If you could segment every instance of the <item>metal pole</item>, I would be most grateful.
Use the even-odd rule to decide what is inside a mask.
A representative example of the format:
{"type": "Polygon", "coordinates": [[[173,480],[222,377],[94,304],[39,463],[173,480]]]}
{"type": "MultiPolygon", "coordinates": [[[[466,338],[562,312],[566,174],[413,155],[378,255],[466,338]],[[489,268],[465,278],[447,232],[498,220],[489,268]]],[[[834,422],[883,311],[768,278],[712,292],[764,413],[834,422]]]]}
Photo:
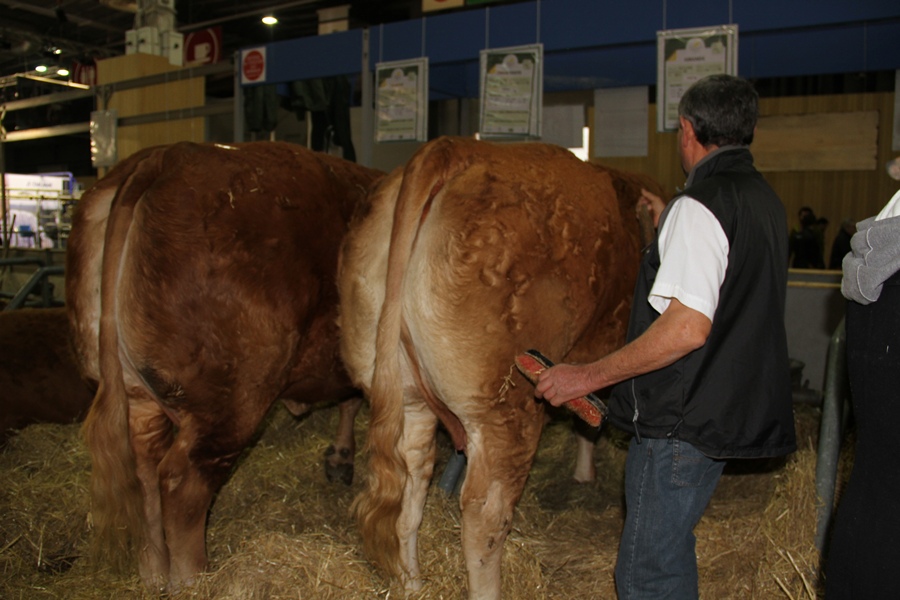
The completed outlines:
{"type": "Polygon", "coordinates": [[[5,145],[4,141],[5,133],[2,128],[2,118],[0,118],[0,201],[0,211],[2,211],[2,232],[0,232],[0,238],[4,247],[4,256],[9,253],[8,245],[11,239],[9,232],[8,214],[9,208],[5,180],[6,171],[5,162],[5,145]]]}
{"type": "Polygon", "coordinates": [[[359,163],[367,167],[371,167],[373,163],[374,117],[374,95],[373,84],[370,68],[370,31],[367,27],[362,33],[362,43],[361,74],[360,78],[361,86],[361,146],[359,156],[359,163]]]}
{"type": "Polygon", "coordinates": [[[243,142],[245,134],[244,126],[243,89],[241,83],[241,62],[240,51],[236,51],[234,55],[234,62],[233,75],[234,79],[233,118],[233,141],[237,143],[243,142]]]}
{"type": "Polygon", "coordinates": [[[849,389],[846,361],[846,349],[845,322],[842,318],[833,335],[828,348],[823,405],[817,452],[816,475],[816,489],[820,504],[817,522],[816,546],[821,554],[824,550],[832,519],[837,471],[842,441],[842,425],[845,404],[849,389]]]}

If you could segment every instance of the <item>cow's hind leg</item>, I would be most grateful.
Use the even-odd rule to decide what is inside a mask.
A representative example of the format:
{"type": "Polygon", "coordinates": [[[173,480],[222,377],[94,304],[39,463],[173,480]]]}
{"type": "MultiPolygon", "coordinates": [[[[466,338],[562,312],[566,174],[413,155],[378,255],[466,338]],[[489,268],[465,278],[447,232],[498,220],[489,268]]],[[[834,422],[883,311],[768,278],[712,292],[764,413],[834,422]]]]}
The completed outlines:
{"type": "Polygon", "coordinates": [[[583,483],[588,483],[596,480],[596,467],[594,461],[594,452],[597,441],[600,435],[598,430],[591,429],[587,424],[581,421],[577,417],[573,417],[575,421],[576,455],[576,460],[573,477],[576,482],[583,483]]]}
{"type": "Polygon", "coordinates": [[[336,437],[333,444],[327,448],[325,458],[325,472],[329,482],[339,481],[347,485],[352,484],[354,473],[355,444],[354,427],[355,420],[364,400],[360,397],[354,397],[340,402],[338,406],[339,412],[339,420],[336,437]]]}
{"type": "Polygon", "coordinates": [[[501,562],[504,543],[511,529],[514,508],[521,496],[540,437],[541,425],[541,413],[521,414],[513,418],[505,418],[497,412],[487,414],[478,420],[483,422],[468,433],[468,461],[466,477],[461,491],[462,529],[462,542],[467,571],[470,600],[498,599],[501,595],[501,562]],[[516,427],[510,428],[508,423],[517,423],[516,427]]]}
{"type": "Polygon", "coordinates": [[[172,423],[155,400],[145,397],[135,397],[133,392],[129,401],[129,422],[131,441],[135,456],[136,473],[141,485],[143,497],[144,527],[142,544],[138,551],[138,565],[141,578],[149,588],[161,589],[166,586],[169,578],[169,557],[163,527],[158,469],[161,461],[171,445],[172,435],[172,423]]]}
{"type": "Polygon", "coordinates": [[[206,569],[207,561],[205,538],[207,514],[214,495],[225,482],[242,450],[249,442],[260,419],[249,415],[231,415],[227,421],[207,420],[188,413],[180,420],[178,432],[170,449],[159,466],[163,521],[170,558],[169,592],[175,592],[193,583],[197,574],[206,569]]]}
{"type": "Polygon", "coordinates": [[[435,455],[437,418],[423,400],[411,400],[407,397],[404,409],[404,427],[398,450],[405,460],[408,476],[404,487],[401,511],[397,525],[403,585],[409,591],[418,591],[422,586],[417,547],[417,533],[422,521],[428,486],[433,474],[435,455]]]}

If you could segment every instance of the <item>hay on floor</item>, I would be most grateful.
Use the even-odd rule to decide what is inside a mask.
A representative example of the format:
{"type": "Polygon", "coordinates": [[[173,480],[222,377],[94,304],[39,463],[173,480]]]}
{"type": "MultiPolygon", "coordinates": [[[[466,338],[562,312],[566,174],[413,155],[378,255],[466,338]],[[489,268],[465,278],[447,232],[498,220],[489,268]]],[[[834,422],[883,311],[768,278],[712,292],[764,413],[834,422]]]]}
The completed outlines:
{"type": "MultiPolygon", "coordinates": [[[[361,554],[357,531],[349,516],[350,506],[363,481],[363,461],[358,460],[356,482],[351,486],[326,483],[321,460],[337,421],[336,410],[319,410],[299,422],[278,404],[272,411],[256,444],[248,450],[214,504],[209,518],[208,545],[211,568],[195,585],[173,599],[346,599],[403,598],[403,589],[374,570],[361,554]]],[[[4,599],[66,598],[155,598],[143,590],[137,576],[122,577],[95,570],[86,557],[89,535],[89,459],[77,426],[36,425],[15,436],[0,457],[0,595],[4,599]]],[[[729,468],[696,532],[702,598],[770,598],[813,599],[821,596],[816,549],[815,442],[819,415],[815,408],[797,406],[802,449],[785,461],[761,461],[729,468]]],[[[613,572],[622,518],[622,484],[626,439],[613,430],[605,430],[595,451],[599,480],[590,484],[573,483],[574,443],[570,419],[564,416],[549,423],[505,548],[503,578],[504,597],[524,599],[615,598],[613,572]]],[[[420,557],[426,585],[417,598],[461,598],[466,584],[459,539],[460,525],[458,501],[432,486],[420,535],[420,557]]],[[[442,436],[436,473],[440,474],[451,450],[442,436]]],[[[357,425],[358,441],[364,440],[365,409],[357,425]]]]}

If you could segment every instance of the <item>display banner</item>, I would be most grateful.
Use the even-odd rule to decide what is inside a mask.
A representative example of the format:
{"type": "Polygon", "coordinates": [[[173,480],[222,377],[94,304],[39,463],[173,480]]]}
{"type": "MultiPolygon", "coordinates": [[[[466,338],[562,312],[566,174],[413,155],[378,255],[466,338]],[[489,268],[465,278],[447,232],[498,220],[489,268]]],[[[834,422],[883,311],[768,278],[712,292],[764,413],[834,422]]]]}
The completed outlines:
{"type": "Polygon", "coordinates": [[[657,31],[658,54],[657,73],[657,131],[676,131],[678,127],[678,104],[683,94],[691,84],[709,75],[723,73],[733,75],[737,75],[738,25],[724,25],[708,28],[657,31]]]}
{"type": "Polygon", "coordinates": [[[543,85],[543,44],[483,50],[480,53],[480,123],[479,132],[481,137],[539,138],[541,134],[542,95],[543,85]]]}
{"type": "Polygon", "coordinates": [[[428,58],[424,57],[417,59],[376,64],[376,115],[375,142],[406,141],[427,141],[428,105],[428,58]]]}

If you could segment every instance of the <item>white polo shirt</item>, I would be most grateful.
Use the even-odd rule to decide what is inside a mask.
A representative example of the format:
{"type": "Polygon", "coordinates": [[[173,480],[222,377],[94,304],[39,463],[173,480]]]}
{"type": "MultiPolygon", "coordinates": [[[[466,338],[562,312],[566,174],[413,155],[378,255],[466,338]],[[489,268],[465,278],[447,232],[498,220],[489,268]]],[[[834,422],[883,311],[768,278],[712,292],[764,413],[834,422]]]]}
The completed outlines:
{"type": "Polygon", "coordinates": [[[676,298],[683,304],[706,315],[712,322],[719,298],[719,293],[728,263],[729,242],[718,220],[708,208],[698,201],[688,196],[680,196],[669,208],[658,235],[658,241],[661,264],[649,295],[649,302],[654,309],[661,313],[667,308],[672,298],[676,298]]]}

